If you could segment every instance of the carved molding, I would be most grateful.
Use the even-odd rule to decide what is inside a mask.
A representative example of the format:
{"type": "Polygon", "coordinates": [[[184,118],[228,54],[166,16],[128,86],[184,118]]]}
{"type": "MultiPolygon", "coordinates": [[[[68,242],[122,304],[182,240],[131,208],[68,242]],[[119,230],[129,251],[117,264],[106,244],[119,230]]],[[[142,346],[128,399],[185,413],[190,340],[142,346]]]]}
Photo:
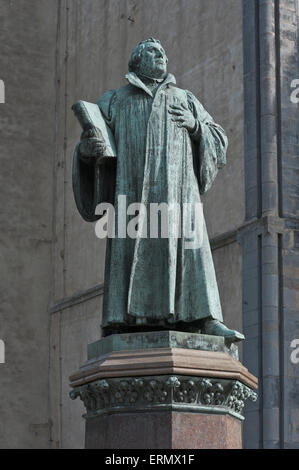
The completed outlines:
{"type": "Polygon", "coordinates": [[[52,314],[59,312],[74,306],[80,303],[85,302],[98,296],[102,295],[104,292],[104,283],[102,283],[86,290],[73,295],[74,296],[67,297],[55,303],[49,308],[49,312],[52,314]]]}
{"type": "Polygon", "coordinates": [[[230,414],[240,419],[244,419],[241,414],[246,400],[256,401],[257,393],[237,380],[219,379],[185,376],[146,376],[144,377],[112,378],[102,379],[74,388],[70,393],[71,399],[81,398],[87,410],[85,417],[89,418],[102,413],[172,409],[177,409],[189,411],[212,413],[230,414]]]}
{"type": "Polygon", "coordinates": [[[70,376],[70,385],[74,388],[102,379],[125,377],[182,376],[206,377],[240,381],[252,389],[257,389],[257,379],[238,361],[225,352],[166,347],[167,348],[154,348],[135,350],[112,351],[89,360],[75,373],[70,376]]]}

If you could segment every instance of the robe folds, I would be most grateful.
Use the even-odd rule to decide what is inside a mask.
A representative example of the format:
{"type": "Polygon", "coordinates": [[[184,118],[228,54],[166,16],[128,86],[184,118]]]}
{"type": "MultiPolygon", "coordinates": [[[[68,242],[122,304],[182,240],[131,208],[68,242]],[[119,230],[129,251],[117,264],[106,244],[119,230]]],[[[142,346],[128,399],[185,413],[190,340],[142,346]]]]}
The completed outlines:
{"type": "MultiPolygon", "coordinates": [[[[153,94],[133,72],[126,75],[128,85],[106,92],[97,103],[114,136],[117,150],[117,166],[97,166],[94,162],[85,163],[80,159],[79,150],[75,152],[73,172],[75,197],[78,208],[85,220],[93,221],[98,218],[94,213],[95,206],[101,202],[113,202],[116,220],[118,216],[118,195],[125,195],[127,206],[132,203],[142,203],[147,209],[151,203],[188,204],[194,205],[200,203],[200,196],[210,188],[218,172],[226,163],[227,138],[223,129],[215,122],[191,92],[178,88],[173,75],[169,74],[153,94]],[[191,110],[196,120],[196,128],[192,134],[172,120],[173,115],[168,112],[170,104],[183,104],[191,110]]],[[[108,238],[105,269],[105,283],[102,326],[106,328],[133,325],[154,326],[195,322],[208,317],[222,321],[222,313],[215,273],[205,222],[202,216],[200,243],[187,249],[184,234],[180,237],[172,236],[162,238],[160,231],[157,238],[150,238],[148,226],[147,237],[139,235],[135,238],[116,238],[108,238]]],[[[173,210],[169,217],[169,230],[182,223],[173,210]]],[[[148,222],[149,211],[141,224],[148,222]]]]}

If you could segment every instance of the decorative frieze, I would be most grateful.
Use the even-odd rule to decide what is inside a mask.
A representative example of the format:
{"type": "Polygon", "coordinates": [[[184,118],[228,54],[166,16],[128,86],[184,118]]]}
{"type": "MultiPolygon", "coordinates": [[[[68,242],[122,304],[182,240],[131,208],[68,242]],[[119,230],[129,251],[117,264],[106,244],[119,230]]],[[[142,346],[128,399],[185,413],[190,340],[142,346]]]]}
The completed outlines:
{"type": "Polygon", "coordinates": [[[70,393],[72,399],[80,397],[87,410],[86,418],[96,416],[101,413],[155,410],[168,409],[200,412],[230,414],[240,419],[244,419],[241,413],[247,398],[253,401],[257,400],[257,394],[251,389],[237,380],[219,379],[175,375],[171,376],[154,376],[119,378],[107,378],[88,383],[73,389],[70,393]]]}

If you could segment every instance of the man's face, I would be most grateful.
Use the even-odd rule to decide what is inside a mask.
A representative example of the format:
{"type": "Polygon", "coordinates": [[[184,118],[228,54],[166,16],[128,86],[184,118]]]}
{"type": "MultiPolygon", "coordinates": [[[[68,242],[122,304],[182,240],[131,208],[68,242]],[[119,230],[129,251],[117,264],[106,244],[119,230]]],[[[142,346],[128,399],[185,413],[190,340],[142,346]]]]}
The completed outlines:
{"type": "Polygon", "coordinates": [[[160,44],[156,43],[147,43],[142,53],[141,60],[139,64],[139,69],[138,69],[140,73],[153,78],[162,78],[166,75],[167,67],[167,58],[164,50],[160,44]]]}

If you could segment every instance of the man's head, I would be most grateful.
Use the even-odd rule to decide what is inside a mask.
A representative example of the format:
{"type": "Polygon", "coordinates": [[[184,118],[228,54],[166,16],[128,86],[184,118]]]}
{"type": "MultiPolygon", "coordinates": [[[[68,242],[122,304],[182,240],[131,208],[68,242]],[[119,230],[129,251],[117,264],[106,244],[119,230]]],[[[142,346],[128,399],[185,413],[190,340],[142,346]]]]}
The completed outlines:
{"type": "Polygon", "coordinates": [[[165,52],[159,40],[152,38],[147,39],[147,40],[140,42],[137,46],[133,51],[129,63],[129,71],[137,73],[150,77],[159,79],[165,77],[167,70],[167,64],[168,60],[165,52]]]}

